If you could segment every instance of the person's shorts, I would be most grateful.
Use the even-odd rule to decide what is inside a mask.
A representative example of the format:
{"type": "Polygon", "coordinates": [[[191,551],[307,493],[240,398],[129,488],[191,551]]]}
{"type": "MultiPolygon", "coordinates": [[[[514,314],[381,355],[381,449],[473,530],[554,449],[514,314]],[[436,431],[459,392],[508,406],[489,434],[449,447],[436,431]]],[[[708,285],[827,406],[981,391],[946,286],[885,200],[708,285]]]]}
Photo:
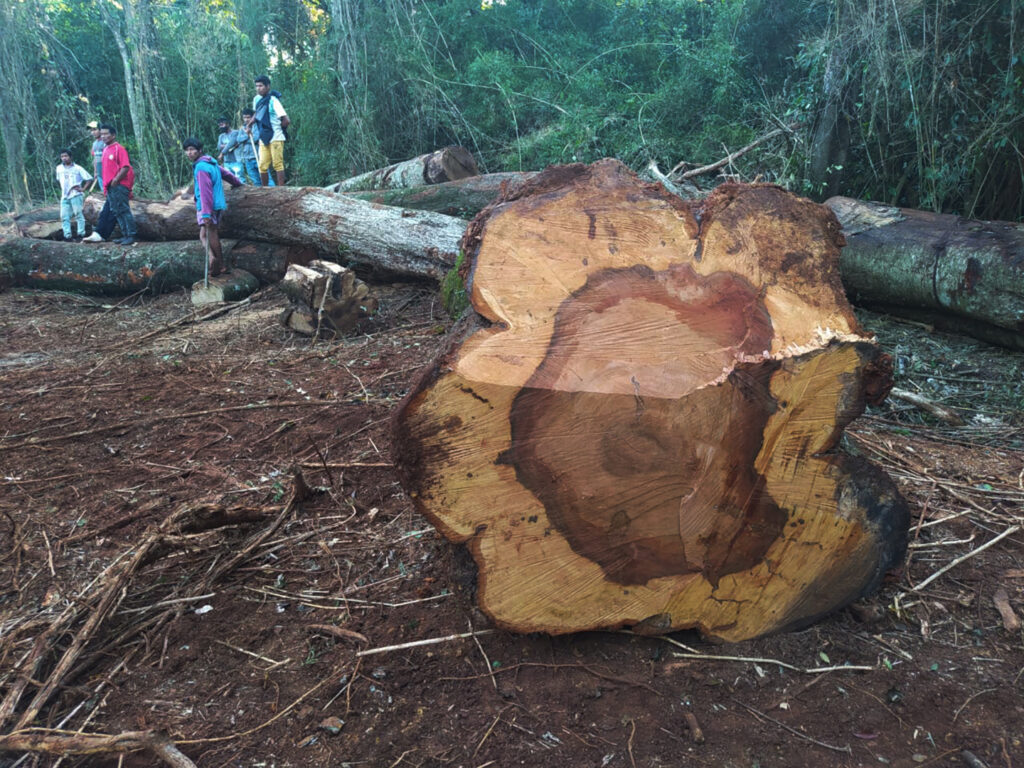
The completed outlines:
{"type": "Polygon", "coordinates": [[[259,164],[258,166],[260,173],[267,173],[272,165],[275,171],[282,172],[285,170],[284,157],[284,141],[272,141],[269,146],[262,142],[259,145],[259,164]]]}
{"type": "Polygon", "coordinates": [[[213,212],[210,218],[205,220],[204,219],[201,213],[197,212],[197,222],[200,227],[204,224],[204,221],[211,221],[215,226],[219,226],[220,221],[221,219],[222,211],[213,211],[213,212]]]}

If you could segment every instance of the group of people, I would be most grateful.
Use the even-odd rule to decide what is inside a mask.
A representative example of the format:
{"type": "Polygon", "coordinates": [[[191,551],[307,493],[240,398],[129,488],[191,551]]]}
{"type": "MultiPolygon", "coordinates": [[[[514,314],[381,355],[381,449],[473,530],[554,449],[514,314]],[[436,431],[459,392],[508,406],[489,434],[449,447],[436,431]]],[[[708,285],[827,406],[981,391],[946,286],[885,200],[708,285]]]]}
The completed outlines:
{"type": "MultiPolygon", "coordinates": [[[[225,271],[218,230],[221,217],[227,206],[223,188],[224,181],[234,187],[247,183],[258,186],[283,186],[285,182],[284,145],[290,120],[281,102],[281,94],[271,89],[269,76],[262,75],[254,79],[256,91],[252,107],[242,110],[243,126],[233,131],[227,117],[218,118],[218,161],[203,152],[203,143],[193,136],[186,139],[181,146],[193,166],[194,194],[200,239],[206,250],[209,273],[214,276],[225,271]]],[[[116,224],[122,236],[113,242],[123,245],[135,244],[137,231],[129,202],[136,177],[127,152],[117,141],[117,130],[112,124],[91,122],[88,126],[94,138],[92,146],[93,174],[76,164],[69,149],[62,150],[56,175],[61,191],[61,217],[64,240],[72,240],[72,220],[77,225],[78,239],[84,242],[103,242],[109,240],[116,224]],[[106,199],[93,233],[85,238],[84,198],[98,183],[106,199]]]]}

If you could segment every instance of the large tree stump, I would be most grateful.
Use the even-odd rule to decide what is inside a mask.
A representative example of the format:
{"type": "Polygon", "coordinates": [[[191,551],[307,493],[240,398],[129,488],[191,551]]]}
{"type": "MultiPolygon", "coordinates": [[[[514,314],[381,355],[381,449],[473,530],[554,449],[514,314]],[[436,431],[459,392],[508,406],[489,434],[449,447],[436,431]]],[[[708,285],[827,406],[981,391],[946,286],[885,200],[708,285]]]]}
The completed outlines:
{"type": "Polygon", "coordinates": [[[365,190],[392,189],[405,188],[446,182],[474,176],[479,173],[475,160],[468,150],[460,146],[450,146],[383,168],[367,172],[324,187],[327,191],[338,193],[365,190]]]}
{"type": "Polygon", "coordinates": [[[866,405],[884,398],[891,384],[890,361],[861,330],[844,296],[838,273],[839,229],[830,211],[772,186],[726,186],[702,204],[685,203],[657,186],[644,184],[616,160],[550,169],[480,215],[466,234],[472,316],[406,399],[396,420],[397,458],[405,486],[420,511],[450,539],[467,543],[479,567],[479,604],[502,628],[553,633],[640,624],[646,632],[698,627],[706,636],[734,641],[806,623],[872,590],[904,551],[908,510],[884,473],[837,450],[843,429],[866,405]]]}

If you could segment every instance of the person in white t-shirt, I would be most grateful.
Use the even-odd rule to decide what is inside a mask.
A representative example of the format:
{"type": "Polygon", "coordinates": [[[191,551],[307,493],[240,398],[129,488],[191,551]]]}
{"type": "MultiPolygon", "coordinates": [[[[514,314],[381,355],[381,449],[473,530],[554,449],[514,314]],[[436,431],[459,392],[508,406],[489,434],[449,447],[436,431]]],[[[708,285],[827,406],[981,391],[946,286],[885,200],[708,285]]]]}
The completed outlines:
{"type": "Polygon", "coordinates": [[[84,184],[94,178],[82,167],[74,163],[70,151],[66,149],[60,152],[60,164],[56,168],[56,177],[61,189],[61,217],[64,241],[72,241],[72,216],[76,217],[78,239],[84,238],[86,225],[83,210],[84,199],[83,190],[84,184]]]}
{"type": "Polygon", "coordinates": [[[260,174],[262,186],[268,186],[270,168],[273,164],[277,186],[285,185],[284,144],[287,139],[287,129],[290,124],[290,120],[280,100],[281,93],[270,89],[270,78],[262,74],[254,79],[257,94],[253,100],[254,117],[251,125],[254,137],[258,139],[259,147],[258,167],[260,174]]]}

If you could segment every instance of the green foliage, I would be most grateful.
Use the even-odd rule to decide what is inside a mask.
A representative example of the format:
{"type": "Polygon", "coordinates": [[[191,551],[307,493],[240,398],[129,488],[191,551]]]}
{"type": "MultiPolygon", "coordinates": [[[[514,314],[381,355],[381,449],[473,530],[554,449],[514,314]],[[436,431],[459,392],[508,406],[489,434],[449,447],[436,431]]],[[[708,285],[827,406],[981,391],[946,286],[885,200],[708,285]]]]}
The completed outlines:
{"type": "Polygon", "coordinates": [[[779,125],[799,122],[796,133],[758,147],[724,170],[741,178],[765,177],[814,196],[840,193],[990,218],[1024,217],[1024,66],[1017,53],[1024,12],[1019,0],[977,3],[903,0],[420,0],[5,0],[4,7],[4,79],[0,99],[11,126],[3,134],[6,192],[21,199],[53,197],[53,151],[70,143],[78,163],[88,162],[87,119],[112,121],[138,165],[139,195],[160,196],[188,180],[189,169],[179,149],[181,137],[194,134],[212,146],[217,114],[238,115],[252,101],[254,75],[269,72],[294,122],[286,156],[292,183],[321,185],[457,142],[472,150],[482,170],[539,170],[550,163],[587,162],[614,155],[638,170],[655,160],[662,169],[713,162],[779,125]],[[138,93],[131,104],[114,26],[127,27],[129,10],[150,43],[123,34],[138,93]]]}
{"type": "Polygon", "coordinates": [[[453,268],[447,272],[441,282],[441,301],[443,307],[451,318],[458,318],[469,308],[470,304],[463,278],[460,272],[465,257],[464,252],[460,250],[453,268]]]}

